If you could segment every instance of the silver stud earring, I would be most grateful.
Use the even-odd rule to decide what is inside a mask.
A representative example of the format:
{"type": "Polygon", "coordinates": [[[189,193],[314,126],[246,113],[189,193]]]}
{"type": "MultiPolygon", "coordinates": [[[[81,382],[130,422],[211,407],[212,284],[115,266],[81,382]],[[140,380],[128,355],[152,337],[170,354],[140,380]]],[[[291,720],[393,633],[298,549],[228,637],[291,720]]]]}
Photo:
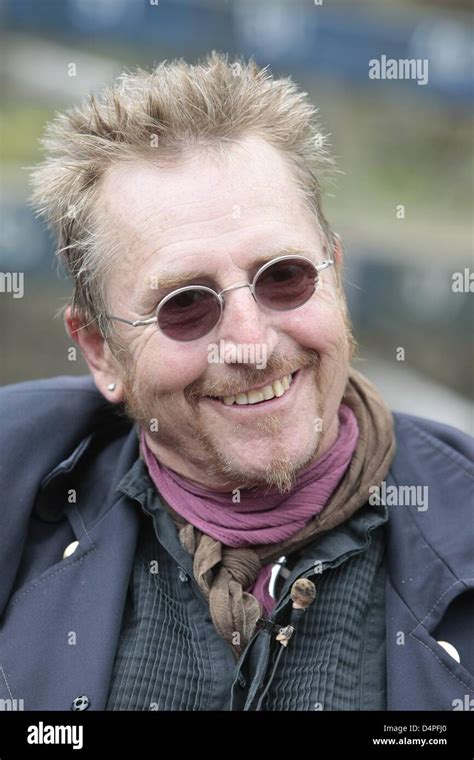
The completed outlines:
{"type": "Polygon", "coordinates": [[[116,388],[116,384],[114,383],[109,383],[108,386],[107,385],[109,391],[114,391],[116,388]]]}

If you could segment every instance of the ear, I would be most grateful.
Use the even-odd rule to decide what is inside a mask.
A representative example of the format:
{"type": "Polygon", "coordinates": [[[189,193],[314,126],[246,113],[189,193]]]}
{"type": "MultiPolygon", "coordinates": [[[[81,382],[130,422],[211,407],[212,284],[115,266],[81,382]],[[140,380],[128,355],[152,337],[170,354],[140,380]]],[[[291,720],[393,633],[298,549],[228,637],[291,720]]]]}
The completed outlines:
{"type": "Polygon", "coordinates": [[[79,347],[89,367],[97,388],[107,400],[113,403],[122,403],[124,396],[121,369],[107,342],[98,329],[95,323],[89,324],[83,322],[77,315],[72,313],[71,307],[67,306],[64,317],[66,329],[70,337],[79,347]],[[115,389],[111,390],[109,386],[115,383],[115,389]]]}

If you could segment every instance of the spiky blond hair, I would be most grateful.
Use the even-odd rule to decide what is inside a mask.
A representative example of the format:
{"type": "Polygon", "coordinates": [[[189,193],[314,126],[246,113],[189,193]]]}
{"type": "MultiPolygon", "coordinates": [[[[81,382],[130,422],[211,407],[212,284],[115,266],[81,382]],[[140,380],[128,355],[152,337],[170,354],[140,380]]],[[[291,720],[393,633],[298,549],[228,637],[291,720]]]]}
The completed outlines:
{"type": "Polygon", "coordinates": [[[229,61],[227,56],[214,52],[195,65],[180,60],[162,63],[152,70],[139,69],[122,75],[99,95],[57,116],[47,127],[42,143],[45,150],[45,159],[32,173],[32,203],[38,214],[46,219],[57,240],[57,252],[74,283],[72,309],[85,321],[97,321],[101,330],[105,328],[101,316],[107,312],[106,273],[113,260],[113,250],[107,250],[107,240],[99,234],[98,205],[100,181],[108,167],[120,162],[146,159],[159,164],[174,163],[201,146],[225,148],[227,144],[251,135],[260,137],[282,152],[293,169],[295,178],[314,212],[326,244],[331,245],[331,232],[322,212],[320,177],[333,166],[325,146],[326,137],[322,134],[316,109],[289,78],[275,79],[268,70],[259,68],[254,61],[229,61]]]}

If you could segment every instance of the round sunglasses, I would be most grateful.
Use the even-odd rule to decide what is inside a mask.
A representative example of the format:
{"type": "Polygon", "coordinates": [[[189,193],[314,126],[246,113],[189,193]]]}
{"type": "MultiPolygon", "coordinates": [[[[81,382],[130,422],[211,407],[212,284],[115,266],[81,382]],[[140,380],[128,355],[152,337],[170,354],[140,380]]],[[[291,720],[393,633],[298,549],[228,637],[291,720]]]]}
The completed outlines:
{"type": "Polygon", "coordinates": [[[223,314],[225,303],[223,294],[232,290],[245,287],[249,288],[255,301],[260,305],[276,311],[293,310],[305,304],[314,293],[318,282],[319,272],[334,264],[333,260],[326,260],[316,265],[308,258],[298,255],[286,255],[277,258],[263,265],[256,273],[251,283],[238,283],[229,286],[218,292],[208,286],[198,285],[189,285],[175,290],[162,298],[157,306],[155,316],[149,319],[129,320],[111,315],[106,315],[108,319],[124,322],[134,327],[147,325],[156,323],[163,334],[176,341],[191,341],[205,336],[217,325],[223,314]]]}

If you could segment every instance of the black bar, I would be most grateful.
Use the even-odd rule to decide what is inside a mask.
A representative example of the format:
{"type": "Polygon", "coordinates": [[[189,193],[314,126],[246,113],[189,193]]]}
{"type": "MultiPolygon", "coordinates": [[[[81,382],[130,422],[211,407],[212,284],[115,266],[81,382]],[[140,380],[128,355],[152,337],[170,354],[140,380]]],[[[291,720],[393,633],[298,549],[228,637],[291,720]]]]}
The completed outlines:
{"type": "Polygon", "coordinates": [[[362,757],[391,757],[403,752],[406,757],[472,759],[474,755],[473,728],[474,722],[471,712],[257,712],[151,712],[0,712],[0,760],[14,760],[25,755],[33,757],[103,757],[107,760],[113,756],[140,758],[182,755],[188,748],[193,756],[208,749],[215,757],[242,747],[245,760],[250,760],[259,739],[265,743],[266,751],[273,747],[284,756],[288,741],[292,756],[329,757],[335,760],[347,753],[348,758],[360,753],[362,757]],[[238,730],[233,730],[229,723],[239,723],[238,730]],[[203,727],[191,727],[192,723],[203,723],[203,727]],[[241,729],[244,722],[248,724],[245,731],[241,729]],[[221,725],[212,730],[212,723],[221,725]]]}

